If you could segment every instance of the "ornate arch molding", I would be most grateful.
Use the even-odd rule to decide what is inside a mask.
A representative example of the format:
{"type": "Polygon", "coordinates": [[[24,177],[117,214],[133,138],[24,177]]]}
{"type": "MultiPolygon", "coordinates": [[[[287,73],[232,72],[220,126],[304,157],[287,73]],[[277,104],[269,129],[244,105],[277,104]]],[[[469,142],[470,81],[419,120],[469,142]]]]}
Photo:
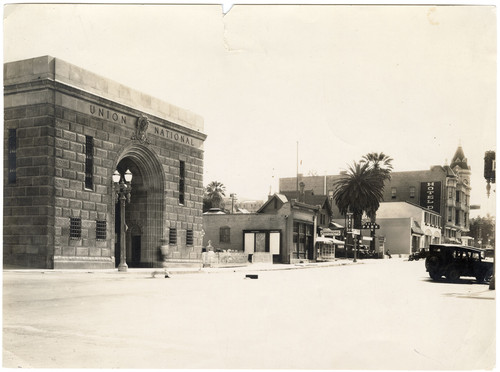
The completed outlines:
{"type": "Polygon", "coordinates": [[[115,160],[113,172],[123,158],[131,158],[140,168],[147,186],[149,190],[158,191],[164,190],[165,180],[165,176],[163,167],[155,153],[146,146],[138,142],[134,141],[124,146],[124,147],[115,160]]]}
{"type": "Polygon", "coordinates": [[[147,190],[147,216],[142,229],[143,240],[145,237],[144,246],[146,251],[144,258],[153,265],[159,265],[158,252],[164,230],[165,205],[164,200],[166,180],[164,169],[157,155],[145,144],[138,141],[129,141],[123,148],[115,158],[113,172],[121,161],[126,158],[132,160],[137,166],[141,172],[144,184],[147,190]]]}

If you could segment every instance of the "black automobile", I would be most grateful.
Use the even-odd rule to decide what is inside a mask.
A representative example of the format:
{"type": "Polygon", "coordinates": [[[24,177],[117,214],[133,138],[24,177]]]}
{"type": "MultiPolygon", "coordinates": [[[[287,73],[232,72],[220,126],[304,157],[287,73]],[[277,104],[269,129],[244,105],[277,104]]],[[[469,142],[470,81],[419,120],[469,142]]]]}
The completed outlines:
{"type": "Polygon", "coordinates": [[[462,276],[471,277],[475,277],[478,283],[489,282],[493,274],[493,261],[485,260],[485,250],[480,248],[451,244],[435,244],[430,245],[425,264],[426,269],[430,276],[434,280],[440,280],[444,275],[448,281],[456,282],[462,276]]]}
{"type": "Polygon", "coordinates": [[[413,260],[417,261],[420,259],[424,259],[427,257],[427,253],[425,249],[422,248],[420,251],[416,252],[413,253],[409,255],[409,261],[413,261],[413,260]]]}

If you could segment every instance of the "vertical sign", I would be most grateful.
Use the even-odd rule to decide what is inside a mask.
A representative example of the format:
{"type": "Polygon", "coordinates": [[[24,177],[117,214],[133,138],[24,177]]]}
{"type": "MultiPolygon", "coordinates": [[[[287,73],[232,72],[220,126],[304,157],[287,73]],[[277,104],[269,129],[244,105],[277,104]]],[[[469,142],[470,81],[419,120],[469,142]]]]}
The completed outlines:
{"type": "Polygon", "coordinates": [[[346,222],[347,232],[350,233],[352,232],[353,226],[353,214],[351,213],[347,213],[347,218],[346,222]]]}
{"type": "Polygon", "coordinates": [[[441,191],[441,182],[421,182],[420,193],[420,206],[433,211],[440,213],[441,191]]]}

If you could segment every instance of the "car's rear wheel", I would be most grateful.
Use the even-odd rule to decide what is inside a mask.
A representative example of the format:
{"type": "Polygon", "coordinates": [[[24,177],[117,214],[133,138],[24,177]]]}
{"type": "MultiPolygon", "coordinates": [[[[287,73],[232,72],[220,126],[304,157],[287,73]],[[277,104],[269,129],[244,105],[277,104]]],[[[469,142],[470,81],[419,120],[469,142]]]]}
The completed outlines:
{"type": "Polygon", "coordinates": [[[484,271],[477,275],[476,278],[477,282],[480,283],[489,283],[493,274],[493,270],[492,268],[484,272],[484,271]]]}
{"type": "Polygon", "coordinates": [[[459,280],[460,274],[459,270],[455,267],[453,267],[453,266],[449,268],[446,273],[446,278],[450,281],[455,282],[459,280]]]}
{"type": "Polygon", "coordinates": [[[433,280],[437,281],[441,279],[441,275],[436,271],[429,271],[429,275],[433,280]]]}
{"type": "Polygon", "coordinates": [[[486,273],[483,279],[484,282],[489,283],[491,281],[493,274],[493,268],[490,268],[486,273]]]}
{"type": "Polygon", "coordinates": [[[426,269],[430,272],[432,271],[436,272],[438,270],[439,266],[439,260],[437,257],[433,256],[431,257],[427,257],[425,265],[426,265],[426,269]]]}

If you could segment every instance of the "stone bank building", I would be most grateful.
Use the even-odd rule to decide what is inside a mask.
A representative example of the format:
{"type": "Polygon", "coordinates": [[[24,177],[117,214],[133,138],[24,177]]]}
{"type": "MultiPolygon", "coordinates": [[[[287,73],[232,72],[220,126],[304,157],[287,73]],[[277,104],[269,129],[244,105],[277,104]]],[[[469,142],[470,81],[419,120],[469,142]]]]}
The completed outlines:
{"type": "Polygon", "coordinates": [[[206,138],[201,117],[56,58],[46,56],[4,64],[4,166],[3,253],[4,265],[15,265],[34,268],[58,269],[62,268],[101,269],[115,268],[120,261],[121,210],[118,206],[112,175],[117,171],[122,175],[128,170],[132,173],[130,200],[125,209],[126,264],[130,267],[161,267],[164,257],[172,265],[198,265],[201,261],[203,180],[203,143],[206,138]],[[161,246],[168,247],[166,257],[161,254],[161,246]]]}

